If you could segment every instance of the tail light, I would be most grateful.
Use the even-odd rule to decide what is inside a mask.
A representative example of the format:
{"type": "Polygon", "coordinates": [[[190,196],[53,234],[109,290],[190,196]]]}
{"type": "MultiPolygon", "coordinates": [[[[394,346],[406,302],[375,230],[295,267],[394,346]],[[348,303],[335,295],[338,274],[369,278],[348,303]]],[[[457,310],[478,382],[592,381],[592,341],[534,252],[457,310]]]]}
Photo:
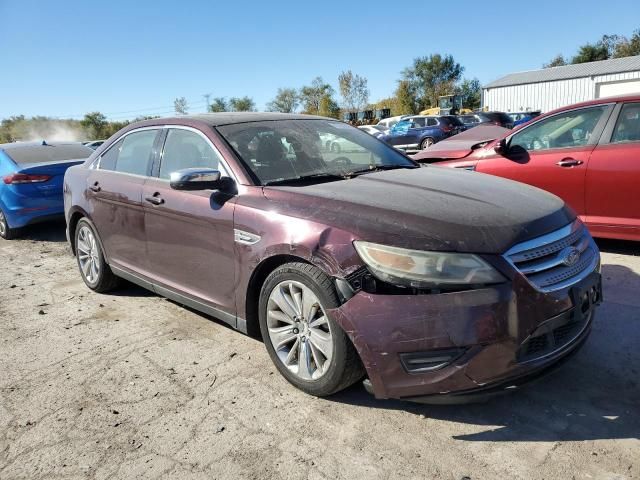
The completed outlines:
{"type": "Polygon", "coordinates": [[[445,133],[448,133],[452,131],[453,129],[453,127],[451,126],[443,126],[442,129],[445,133]]]}
{"type": "Polygon", "coordinates": [[[8,185],[13,184],[18,184],[39,183],[46,182],[52,177],[48,175],[39,175],[18,173],[14,173],[3,177],[4,183],[8,185]]]}

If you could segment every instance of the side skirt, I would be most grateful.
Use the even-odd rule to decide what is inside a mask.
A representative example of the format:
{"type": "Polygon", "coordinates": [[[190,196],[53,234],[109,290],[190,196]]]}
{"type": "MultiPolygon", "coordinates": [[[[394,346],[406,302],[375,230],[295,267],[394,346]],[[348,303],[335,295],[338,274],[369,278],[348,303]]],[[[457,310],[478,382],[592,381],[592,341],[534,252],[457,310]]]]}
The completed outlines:
{"type": "Polygon", "coordinates": [[[111,265],[110,266],[114,274],[144,288],[155,292],[159,295],[221,320],[245,334],[247,334],[247,324],[246,320],[204,303],[200,301],[177,292],[171,289],[156,284],[118,267],[111,265]]]}

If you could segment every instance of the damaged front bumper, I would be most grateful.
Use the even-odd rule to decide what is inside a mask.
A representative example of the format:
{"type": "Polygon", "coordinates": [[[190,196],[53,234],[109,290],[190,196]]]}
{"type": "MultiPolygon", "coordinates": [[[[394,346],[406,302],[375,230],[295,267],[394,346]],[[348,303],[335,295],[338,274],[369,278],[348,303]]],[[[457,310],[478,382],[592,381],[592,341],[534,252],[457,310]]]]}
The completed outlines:
{"type": "Polygon", "coordinates": [[[580,282],[560,291],[544,293],[537,290],[521,277],[515,277],[512,282],[482,289],[451,293],[415,295],[380,295],[361,291],[331,313],[350,337],[360,355],[368,375],[365,387],[378,398],[396,398],[431,403],[468,403],[509,391],[550,371],[582,346],[590,333],[594,308],[602,299],[600,274],[596,270],[580,282]]]}

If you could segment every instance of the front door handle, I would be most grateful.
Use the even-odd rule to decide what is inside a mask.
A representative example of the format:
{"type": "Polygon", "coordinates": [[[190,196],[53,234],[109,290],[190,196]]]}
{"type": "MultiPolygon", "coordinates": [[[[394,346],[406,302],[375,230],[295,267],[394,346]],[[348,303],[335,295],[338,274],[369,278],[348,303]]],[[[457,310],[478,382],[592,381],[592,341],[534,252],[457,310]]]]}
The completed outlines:
{"type": "Polygon", "coordinates": [[[161,197],[160,197],[158,193],[157,193],[152,196],[145,197],[145,200],[150,203],[157,206],[164,204],[165,200],[161,197]]]}
{"type": "Polygon", "coordinates": [[[94,184],[89,187],[90,190],[96,193],[101,191],[101,187],[99,186],[99,182],[96,181],[94,184]]]}
{"type": "Polygon", "coordinates": [[[570,167],[577,166],[583,164],[583,161],[574,159],[572,158],[565,158],[558,162],[557,163],[558,166],[563,167],[570,167]]]}

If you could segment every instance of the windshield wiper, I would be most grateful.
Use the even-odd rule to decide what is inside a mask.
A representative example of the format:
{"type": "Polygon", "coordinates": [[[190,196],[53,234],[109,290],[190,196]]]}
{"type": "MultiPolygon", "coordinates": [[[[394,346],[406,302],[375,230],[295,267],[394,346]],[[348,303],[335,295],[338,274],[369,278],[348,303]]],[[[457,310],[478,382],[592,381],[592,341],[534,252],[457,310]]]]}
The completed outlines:
{"type": "Polygon", "coordinates": [[[398,169],[410,169],[421,168],[416,165],[372,165],[369,168],[350,172],[347,175],[351,177],[374,172],[391,170],[398,169]]]}
{"type": "Polygon", "coordinates": [[[348,179],[349,175],[338,174],[334,173],[316,173],[312,174],[289,178],[283,179],[279,179],[268,181],[263,183],[264,186],[284,185],[288,184],[303,183],[310,181],[317,180],[326,180],[330,181],[335,180],[341,180],[348,179]]]}

